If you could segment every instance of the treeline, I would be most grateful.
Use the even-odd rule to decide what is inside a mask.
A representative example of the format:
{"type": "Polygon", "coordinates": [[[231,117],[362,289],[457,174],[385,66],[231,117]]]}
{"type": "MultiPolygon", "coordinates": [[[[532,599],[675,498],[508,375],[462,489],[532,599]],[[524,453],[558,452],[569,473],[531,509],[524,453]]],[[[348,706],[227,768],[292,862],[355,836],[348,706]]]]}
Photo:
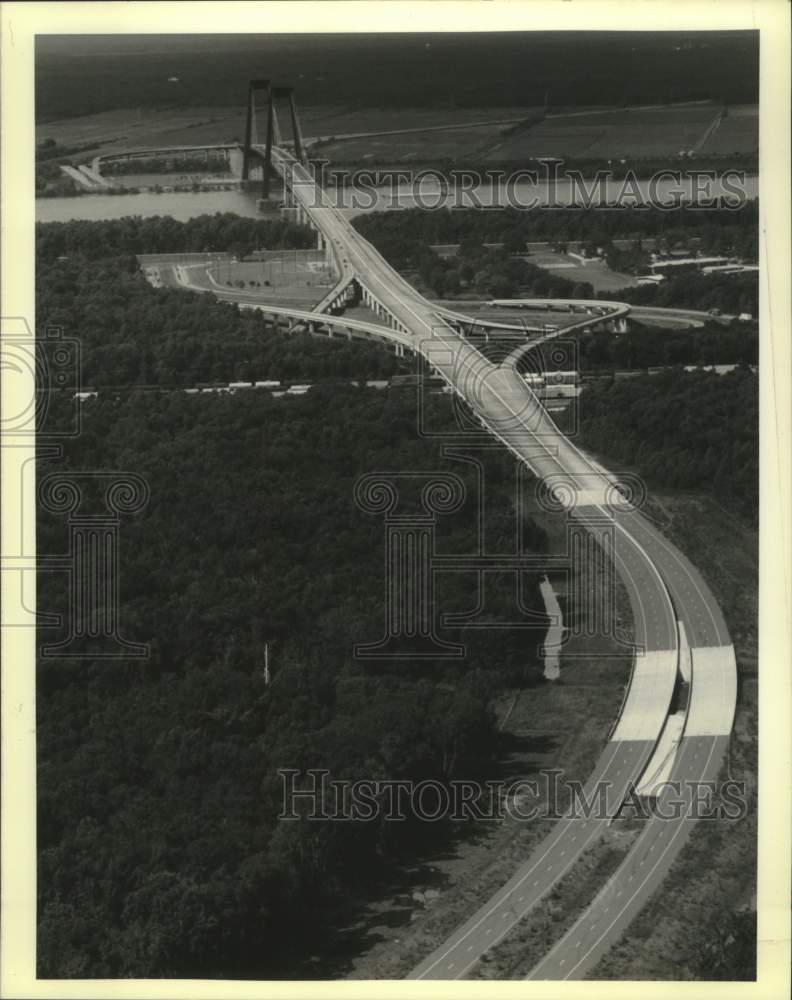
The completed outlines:
{"type": "Polygon", "coordinates": [[[614,293],[600,294],[599,298],[614,299],[638,305],[686,308],[706,311],[715,308],[727,314],[737,315],[745,313],[757,318],[759,310],[759,272],[740,272],[728,274],[688,272],[667,279],[659,284],[641,285],[621,289],[614,293]]]}
{"type": "MultiPolygon", "coordinates": [[[[418,435],[414,393],[386,393],[346,387],[279,401],[253,394],[231,397],[189,397],[177,393],[84,403],[82,432],[67,445],[63,464],[39,463],[39,473],[124,468],[146,478],[150,502],[120,524],[120,631],[126,640],[151,644],[148,660],[44,659],[38,667],[38,974],[42,977],[307,978],[309,955],[334,953],[334,933],[353,919],[357,903],[389,883],[396,865],[412,861],[432,843],[443,848],[454,831],[447,822],[387,822],[380,813],[371,821],[330,822],[276,819],[284,809],[280,768],[327,768],[332,779],[409,780],[491,777],[499,749],[490,700],[502,684],[536,684],[540,677],[535,648],[545,631],[438,629],[443,640],[466,643],[464,659],[374,661],[354,658],[353,645],[380,639],[385,623],[384,517],[363,513],[353,501],[356,478],[377,468],[460,475],[468,494],[459,512],[437,516],[437,551],[461,554],[478,551],[478,483],[470,465],[442,458],[441,445],[418,435]],[[272,682],[265,684],[265,644],[272,682]]],[[[511,458],[488,450],[483,456],[488,486],[487,552],[512,551],[514,534],[511,458]]],[[[470,608],[470,575],[451,572],[437,598],[435,614],[470,608]]],[[[68,541],[64,516],[38,513],[38,552],[60,555],[68,541]]],[[[67,613],[69,592],[63,574],[40,572],[38,608],[67,613]]],[[[494,579],[487,584],[487,611],[493,624],[513,620],[514,594],[494,579]]],[[[428,396],[424,413],[435,430],[454,429],[448,396],[428,396]]],[[[528,552],[544,550],[543,531],[526,519],[521,529],[528,552]]],[[[417,507],[420,487],[404,482],[402,510],[417,507]]],[[[526,604],[541,610],[536,580],[529,580],[526,604]]],[[[58,641],[58,629],[40,631],[40,642],[58,641]]],[[[70,402],[59,397],[62,420],[70,402]]]]}
{"type": "Polygon", "coordinates": [[[63,261],[39,261],[36,284],[36,317],[39,336],[49,327],[61,327],[66,338],[76,337],[80,343],[82,385],[97,388],[108,386],[134,386],[191,387],[200,382],[277,379],[384,378],[408,369],[411,363],[397,358],[382,345],[335,338],[325,343],[307,334],[280,333],[258,312],[216,300],[212,295],[171,288],[153,288],[138,269],[136,258],[128,255],[99,260],[76,256],[63,261]]]}
{"type": "Polygon", "coordinates": [[[51,161],[35,164],[35,197],[66,197],[77,196],[83,193],[84,189],[80,188],[72,179],[62,172],[57,162],[51,161]]]}
{"type": "Polygon", "coordinates": [[[503,243],[512,248],[533,242],[576,243],[605,246],[617,239],[653,239],[660,249],[670,249],[679,244],[687,246],[694,238],[696,247],[706,253],[729,254],[752,260],[758,259],[758,200],[752,200],[735,210],[722,208],[704,211],[686,206],[665,210],[655,207],[640,209],[628,207],[605,211],[594,208],[506,208],[496,211],[476,209],[445,209],[434,211],[415,209],[371,213],[357,217],[353,223],[362,234],[378,246],[387,245],[395,251],[418,244],[426,246],[462,242],[503,243]]]}
{"type": "MultiPolygon", "coordinates": [[[[548,359],[541,367],[587,372],[641,369],[675,365],[758,364],[759,340],[757,324],[735,321],[725,326],[714,321],[706,323],[703,328],[657,329],[631,320],[627,332],[618,335],[608,331],[575,332],[544,347],[552,349],[554,360],[552,367],[548,359]]],[[[543,348],[538,348],[523,357],[519,367],[524,371],[536,371],[538,362],[535,356],[543,348]]]]}
{"type": "Polygon", "coordinates": [[[36,223],[36,259],[41,264],[56,260],[60,256],[75,254],[91,259],[122,255],[147,253],[228,251],[234,247],[250,250],[261,246],[270,249],[293,248],[310,248],[315,246],[315,235],[309,228],[287,222],[241,217],[232,213],[216,213],[212,215],[202,215],[183,222],[168,216],[156,216],[145,218],[129,216],[115,220],[36,223]]]}
{"type": "Polygon", "coordinates": [[[231,168],[227,158],[217,155],[207,157],[197,155],[193,156],[137,158],[126,160],[107,161],[102,164],[101,171],[104,175],[123,175],[145,173],[188,173],[193,172],[210,173],[229,173],[231,168]]]}
{"type": "MultiPolygon", "coordinates": [[[[656,240],[661,249],[668,249],[696,233],[698,237],[697,249],[710,253],[738,253],[750,257],[756,254],[758,202],[749,202],[737,211],[702,212],[694,209],[597,212],[585,209],[516,211],[444,210],[433,212],[413,210],[373,213],[355,218],[354,225],[398,270],[415,271],[426,287],[438,297],[457,295],[461,290],[496,298],[517,296],[595,298],[591,283],[570,280],[533,264],[522,256],[526,242],[547,241],[562,248],[572,240],[593,247],[603,246],[613,262],[649,259],[644,250],[619,251],[611,245],[614,239],[647,237],[656,240]],[[457,257],[442,258],[430,248],[445,243],[460,243],[457,257]],[[502,249],[487,249],[482,243],[503,243],[502,249]],[[637,234],[634,227],[643,225],[646,231],[637,234]]],[[[726,313],[758,315],[758,273],[712,274],[690,272],[669,278],[658,285],[645,285],[598,293],[595,297],[639,304],[707,310],[715,307],[726,313]]]]}
{"type": "MultiPolygon", "coordinates": [[[[585,178],[586,188],[590,190],[592,179],[601,171],[615,181],[635,178],[649,180],[654,176],[669,169],[669,164],[684,175],[691,172],[714,172],[718,177],[727,171],[741,171],[751,176],[758,172],[758,130],[756,138],[757,147],[752,153],[739,149],[726,153],[698,153],[694,164],[672,150],[664,157],[634,155],[616,161],[604,155],[597,158],[563,156],[563,171],[585,178]]],[[[472,170],[484,178],[490,173],[499,170],[527,169],[536,171],[540,179],[547,168],[548,156],[527,156],[515,153],[505,156],[497,150],[490,151],[484,160],[480,150],[461,150],[453,155],[438,155],[428,143],[424,149],[410,155],[410,166],[440,173],[450,179],[455,172],[469,174],[472,170]]],[[[342,184],[353,166],[369,172],[372,168],[390,172],[404,169],[404,159],[394,148],[390,156],[375,153],[362,155],[361,147],[351,140],[351,152],[345,150],[344,143],[331,137],[311,144],[311,152],[318,159],[332,143],[331,157],[322,160],[330,176],[336,174],[342,184]]],[[[553,114],[555,109],[547,108],[547,114],[553,114]]]]}
{"type": "Polygon", "coordinates": [[[758,517],[758,378],[748,369],[739,369],[728,374],[672,371],[591,385],[580,398],[580,429],[582,444],[608,462],[634,466],[652,487],[702,490],[754,520],[758,517]]]}
{"type": "MultiPolygon", "coordinates": [[[[333,105],[360,108],[524,108],[554,106],[649,104],[704,99],[730,104],[758,102],[758,37],[756,32],[661,32],[656,35],[599,31],[576,36],[564,32],[442,32],[430,34],[348,33],[336,36],[284,36],[265,49],[268,76],[298,85],[300,107],[333,105]],[[321,66],[320,74],[305,73],[305,66],[321,66]]],[[[36,56],[36,112],[38,121],[82,115],[108,109],[186,106],[240,107],[239,138],[244,130],[243,104],[248,81],[261,75],[262,42],[249,35],[178,42],[169,38],[147,43],[145,52],[136,38],[109,51],[102,40],[43,39],[36,56]]]]}
{"type": "Polygon", "coordinates": [[[54,159],[65,159],[83,151],[92,148],[90,144],[77,144],[69,146],[63,145],[50,137],[43,139],[36,144],[35,159],[37,164],[54,159]]]}
{"type": "Polygon", "coordinates": [[[537,266],[526,260],[509,252],[512,247],[500,249],[487,248],[472,240],[463,242],[456,257],[442,257],[417,240],[409,241],[385,238],[376,241],[377,248],[393,267],[417,278],[420,286],[434,297],[453,297],[461,293],[474,293],[478,296],[501,298],[515,297],[518,293],[538,297],[559,297],[594,298],[594,291],[589,282],[575,282],[537,266]]]}

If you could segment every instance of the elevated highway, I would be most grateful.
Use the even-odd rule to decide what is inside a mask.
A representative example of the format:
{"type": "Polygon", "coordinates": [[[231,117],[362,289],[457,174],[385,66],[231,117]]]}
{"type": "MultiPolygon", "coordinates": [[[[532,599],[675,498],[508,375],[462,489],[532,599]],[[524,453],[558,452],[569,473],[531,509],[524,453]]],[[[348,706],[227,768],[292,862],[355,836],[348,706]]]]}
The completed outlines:
{"type": "MultiPolygon", "coordinates": [[[[595,815],[578,814],[560,821],[509,881],[409,975],[415,979],[457,979],[469,973],[483,955],[529,913],[598,838],[634,783],[639,782],[652,760],[667,723],[678,676],[684,669],[691,681],[683,731],[670,764],[672,776],[703,779],[716,775],[727,747],[736,698],[736,672],[733,649],[718,604],[695,568],[638,510],[639,503],[623,496],[616,479],[562,435],[516,370],[515,363],[493,364],[459,334],[458,327],[475,321],[430,304],[406,282],[331,204],[306,168],[283,149],[275,147],[272,160],[301,219],[317,229],[336,266],[340,280],[322,304],[329,309],[353,279],[361,287],[364,300],[387,324],[375,332],[422,355],[490,432],[547,484],[557,503],[592,532],[605,521],[613,527],[617,543],[611,555],[626,588],[634,617],[635,659],[629,688],[612,734],[585,787],[589,795],[604,787],[604,808],[595,815]]],[[[627,857],[584,916],[533,971],[530,978],[553,979],[582,977],[611,945],[659,884],[694,822],[685,814],[675,819],[648,823],[627,857]]],[[[305,322],[326,320],[320,313],[267,308],[305,322]]],[[[355,322],[337,318],[342,326],[355,322]]]]}
{"type": "Polygon", "coordinates": [[[163,283],[181,286],[192,291],[211,294],[219,300],[237,304],[240,308],[259,311],[276,321],[280,318],[287,319],[292,327],[298,325],[313,333],[318,330],[335,331],[350,338],[355,334],[396,347],[397,354],[403,354],[405,349],[414,351],[414,342],[410,334],[381,324],[338,315],[275,305],[251,296],[251,292],[223,287],[214,281],[209,271],[212,262],[204,260],[195,263],[160,265],[153,269],[161,276],[163,271],[171,271],[172,277],[169,281],[167,277],[163,283]]]}
{"type": "MultiPolygon", "coordinates": [[[[732,645],[718,604],[695,568],[632,504],[621,497],[612,477],[562,435],[511,364],[500,366],[488,361],[453,328],[454,319],[426,301],[384,261],[380,254],[329,204],[305,167],[279,149],[274,161],[303,216],[321,231],[342,273],[353,272],[368,298],[384,311],[394,329],[413,338],[414,347],[468,404],[483,424],[559,496],[563,496],[570,513],[585,523],[610,518],[618,533],[614,561],[625,584],[633,610],[637,654],[628,694],[612,737],[596,765],[586,788],[608,781],[604,818],[578,816],[561,822],[508,883],[464,925],[411,973],[410,978],[462,978],[481,956],[527,914],[602,831],[630,784],[642,776],[665,727],[680,666],[679,635],[683,627],[689,652],[690,692],[683,732],[671,773],[673,777],[706,779],[717,774],[728,743],[736,700],[736,668],[732,645]]],[[[580,937],[569,945],[559,941],[556,966],[535,969],[535,978],[567,978],[584,973],[635,915],[662,878],[694,822],[685,814],[678,819],[651,821],[608,886],[626,897],[613,920],[603,911],[601,921],[575,925],[580,937]],[[580,955],[574,966],[562,953],[569,946],[580,955]]]]}

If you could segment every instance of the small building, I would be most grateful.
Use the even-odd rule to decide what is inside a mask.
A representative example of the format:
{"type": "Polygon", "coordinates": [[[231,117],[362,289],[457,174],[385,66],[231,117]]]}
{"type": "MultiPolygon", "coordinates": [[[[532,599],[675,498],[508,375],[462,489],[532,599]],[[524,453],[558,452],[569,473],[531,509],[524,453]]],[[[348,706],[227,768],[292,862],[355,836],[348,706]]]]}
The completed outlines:
{"type": "Polygon", "coordinates": [[[522,376],[527,386],[541,399],[574,398],[580,394],[579,375],[578,371],[553,371],[555,372],[527,373],[522,376]]]}

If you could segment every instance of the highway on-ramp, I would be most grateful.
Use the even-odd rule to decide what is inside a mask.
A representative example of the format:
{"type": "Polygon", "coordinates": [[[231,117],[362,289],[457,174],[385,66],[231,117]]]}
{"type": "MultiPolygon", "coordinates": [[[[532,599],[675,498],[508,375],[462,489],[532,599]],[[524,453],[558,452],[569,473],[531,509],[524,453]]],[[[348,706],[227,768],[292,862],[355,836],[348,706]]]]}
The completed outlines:
{"type": "MultiPolygon", "coordinates": [[[[661,734],[680,667],[678,637],[683,629],[690,649],[690,692],[683,735],[672,770],[673,776],[706,780],[718,771],[730,732],[736,698],[734,652],[719,607],[696,569],[644,516],[614,498],[612,478],[562,436],[512,365],[495,366],[449,328],[449,318],[441,315],[401,278],[344,218],[324,203],[323,195],[304,168],[281,158],[280,167],[295,197],[327,238],[340,266],[353,270],[357,279],[416,340],[416,348],[466,401],[492,433],[546,482],[558,477],[570,488],[569,507],[578,518],[612,516],[618,529],[615,562],[630,595],[638,643],[643,639],[644,651],[636,657],[630,689],[617,726],[586,787],[590,792],[598,781],[612,781],[605,816],[631,781],[638,778],[661,734]]],[[[411,973],[411,978],[460,978],[543,897],[601,831],[603,820],[578,816],[560,822],[515,875],[454,934],[411,973]]],[[[578,938],[568,946],[587,957],[572,962],[559,954],[556,969],[537,970],[537,978],[560,978],[583,973],[614,940],[658,885],[694,821],[685,814],[677,819],[651,821],[606,889],[626,895],[617,918],[609,918],[611,907],[603,902],[601,920],[576,924],[578,938]]]]}
{"type": "MultiPolygon", "coordinates": [[[[273,161],[294,199],[322,234],[343,282],[353,277],[388,315],[393,326],[382,333],[420,353],[484,424],[511,452],[551,488],[570,514],[592,530],[606,521],[612,525],[617,543],[610,554],[627,590],[633,612],[636,652],[629,689],[614,730],[586,785],[587,798],[604,786],[604,811],[591,816],[579,813],[560,820],[510,880],[409,975],[416,979],[456,979],[467,975],[484,954],[534,908],[602,832],[632,784],[643,775],[666,725],[678,676],[688,674],[690,690],[682,737],[676,748],[672,775],[702,780],[716,775],[728,742],[736,695],[734,653],[719,607],[695,568],[620,492],[614,477],[562,435],[512,364],[494,365],[455,330],[455,315],[432,305],[398,275],[330,202],[307,169],[282,149],[273,149],[273,161]]],[[[618,936],[661,881],[694,821],[684,815],[672,820],[650,820],[619,869],[584,915],[531,974],[531,978],[554,979],[582,976],[618,936]]]]}

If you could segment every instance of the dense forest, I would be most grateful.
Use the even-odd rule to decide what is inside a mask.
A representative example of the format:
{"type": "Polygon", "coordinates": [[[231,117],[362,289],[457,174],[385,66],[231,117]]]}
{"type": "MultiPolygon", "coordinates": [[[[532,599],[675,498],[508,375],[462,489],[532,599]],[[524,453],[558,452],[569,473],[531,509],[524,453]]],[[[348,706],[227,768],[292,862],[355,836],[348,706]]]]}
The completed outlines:
{"type": "MultiPolygon", "coordinates": [[[[397,825],[383,821],[338,823],[276,822],[281,790],[277,768],[328,768],[338,778],[454,778],[490,774],[498,741],[488,703],[501,684],[535,684],[540,678],[535,649],[544,629],[499,631],[497,646],[487,633],[442,629],[441,636],[467,644],[464,660],[379,662],[354,659],[352,644],[380,639],[384,617],[383,520],[358,510],[353,495],[356,478],[377,468],[460,474],[470,493],[460,512],[438,517],[438,551],[465,553],[477,550],[477,484],[468,464],[441,459],[439,445],[418,437],[415,393],[336,387],[286,401],[255,394],[231,397],[191,397],[176,393],[92,400],[84,404],[82,434],[68,447],[65,463],[41,464],[40,472],[123,468],[145,477],[152,495],[143,512],[125,518],[121,531],[121,628],[125,638],[151,644],[147,661],[43,660],[38,677],[39,829],[39,973],[43,976],[290,976],[328,935],[341,897],[374,891],[394,864],[451,832],[447,824],[397,825]],[[270,645],[271,684],[263,680],[265,641],[270,645]]],[[[514,520],[510,456],[488,453],[488,551],[512,551],[514,520]]],[[[452,573],[437,596],[438,609],[467,610],[471,600],[469,575],[452,573]]],[[[67,540],[63,516],[39,514],[39,552],[59,553],[67,540]]],[[[39,607],[63,611],[67,597],[61,574],[40,574],[39,607]]],[[[494,622],[514,612],[506,585],[488,589],[487,610],[494,622]]],[[[450,401],[443,394],[426,399],[434,426],[453,428],[450,401]]],[[[545,546],[542,530],[526,520],[522,539],[536,552],[545,546]]],[[[528,588],[528,601],[541,608],[535,580],[528,588]]]]}
{"type": "Polygon", "coordinates": [[[353,220],[356,227],[368,240],[390,248],[394,255],[412,253],[414,247],[456,243],[505,243],[508,249],[523,248],[530,242],[571,243],[607,246],[612,240],[621,239],[655,241],[660,250],[692,245],[706,254],[732,254],[751,260],[758,260],[758,200],[751,200],[736,209],[700,209],[684,205],[670,210],[654,207],[636,208],[628,206],[606,211],[590,208],[506,208],[496,211],[484,211],[474,208],[425,211],[419,208],[365,214],[353,220]]]}
{"type": "Polygon", "coordinates": [[[600,332],[576,335],[579,363],[582,371],[601,369],[632,369],[679,365],[724,365],[728,364],[757,365],[759,357],[759,337],[757,324],[747,325],[738,321],[725,326],[715,323],[706,323],[703,329],[664,329],[659,336],[656,327],[646,327],[632,321],[626,334],[616,335],[600,332]]]}
{"type": "MultiPolygon", "coordinates": [[[[577,332],[551,343],[555,368],[559,370],[576,370],[583,373],[610,372],[682,365],[758,365],[759,342],[758,325],[735,321],[725,326],[716,322],[708,322],[701,328],[658,329],[632,320],[626,333],[616,334],[609,331],[577,332]]],[[[517,366],[524,371],[536,371],[537,360],[529,350],[517,366]]]]}
{"type": "MultiPolygon", "coordinates": [[[[40,331],[55,325],[81,342],[83,383],[123,388],[80,404],[82,427],[57,463],[40,462],[39,474],[119,469],[143,476],[151,493],[148,505],[121,525],[119,623],[125,639],[150,645],[145,660],[41,659],[38,671],[38,971],[42,977],[285,977],[311,974],[305,961],[318,950],[332,955],[337,921],[433,839],[440,848],[456,833],[450,823],[394,825],[381,819],[330,824],[276,821],[282,805],[278,768],[328,768],[334,778],[449,780],[492,773],[499,743],[489,705],[503,687],[541,682],[536,646],[545,635],[541,611],[534,628],[498,632],[497,647],[486,630],[440,629],[444,639],[465,644],[464,659],[379,662],[354,657],[353,646],[381,638],[384,618],[383,519],[362,512],[353,499],[357,477],[383,468],[459,475],[467,492],[461,509],[437,519],[437,550],[462,554],[478,550],[477,484],[473,466],[441,457],[442,436],[430,441],[418,434],[416,389],[380,391],[345,384],[321,385],[302,397],[278,400],[262,393],[195,397],[163,387],[234,378],[329,379],[390,374],[400,362],[382,347],[273,333],[257,317],[204,295],[151,287],[138,271],[135,250],[225,247],[225,240],[302,241],[302,232],[218,217],[183,224],[161,219],[38,227],[37,323],[40,331]],[[268,645],[271,683],[264,683],[264,644],[268,645]],[[164,391],[125,393],[143,382],[164,391]]],[[[483,455],[487,472],[487,550],[513,551],[515,532],[512,459],[503,451],[483,455]]],[[[455,572],[438,584],[436,612],[469,609],[472,578],[455,572]]],[[[57,555],[69,544],[65,516],[38,511],[38,552],[57,555]]],[[[66,577],[41,571],[38,606],[65,614],[69,603],[66,577]]],[[[513,595],[506,580],[491,580],[485,612],[493,623],[514,618],[513,595]]],[[[439,433],[457,426],[449,396],[429,393],[423,401],[424,418],[439,433]]],[[[70,424],[76,402],[64,391],[48,399],[47,431],[70,424]]],[[[525,550],[541,553],[548,545],[542,528],[524,518],[520,533],[525,550]]],[[[542,609],[536,579],[528,579],[526,605],[542,609]]],[[[47,629],[41,642],[57,642],[60,632],[47,629]]]]}
{"type": "Polygon", "coordinates": [[[756,318],[759,311],[759,274],[755,272],[724,274],[720,273],[706,274],[692,272],[672,277],[656,285],[641,285],[622,289],[613,295],[602,295],[601,298],[615,298],[632,304],[707,310],[715,308],[726,314],[737,315],[744,313],[756,318]]]}
{"type": "Polygon", "coordinates": [[[508,248],[497,249],[487,248],[473,242],[462,243],[457,257],[445,258],[417,242],[408,256],[402,257],[400,248],[384,241],[378,248],[394,267],[405,272],[414,272],[420,286],[427,289],[432,296],[453,298],[463,291],[480,297],[509,298],[516,296],[594,298],[592,286],[586,282],[575,282],[553,273],[509,252],[508,248]]]}
{"type": "Polygon", "coordinates": [[[148,386],[191,387],[201,383],[274,379],[290,381],[363,377],[380,378],[415,368],[413,364],[374,344],[354,343],[337,338],[325,344],[307,334],[278,333],[260,312],[239,309],[236,305],[218,301],[213,296],[187,292],[174,288],[153,288],[138,269],[134,255],[93,261],[77,256],[39,268],[37,284],[37,324],[40,331],[52,326],[60,327],[67,333],[77,330],[80,344],[82,385],[87,388],[148,386]]]}
{"type": "Polygon", "coordinates": [[[38,122],[120,108],[172,108],[175,104],[214,107],[242,106],[249,80],[264,76],[286,83],[298,83],[300,105],[328,105],[371,108],[508,107],[647,104],[703,99],[732,103],[758,102],[758,32],[612,32],[497,32],[449,33],[301,35],[114,36],[111,43],[103,36],[38,36],[36,51],[36,113],[38,122]]]}
{"type": "Polygon", "coordinates": [[[131,255],[145,253],[208,252],[232,252],[235,247],[255,249],[309,248],[315,246],[315,235],[310,228],[287,222],[240,217],[234,213],[219,213],[197,216],[187,221],[180,221],[168,216],[139,217],[135,216],[99,221],[78,220],[36,224],[36,262],[43,267],[63,256],[76,255],[93,260],[118,255],[131,255]]]}
{"type": "Polygon", "coordinates": [[[634,466],[652,487],[704,491],[755,522],[758,516],[759,457],[758,440],[759,389],[757,376],[745,367],[721,376],[701,371],[687,373],[676,370],[593,384],[581,395],[579,408],[581,443],[611,465],[634,466]]]}
{"type": "MultiPolygon", "coordinates": [[[[43,977],[309,977],[311,954],[335,957],[336,932],[359,903],[428,847],[447,847],[456,832],[451,824],[282,821],[279,768],[328,768],[335,778],[449,780],[496,774],[500,743],[490,705],[498,690],[541,683],[536,647],[544,628],[497,631],[442,628],[443,638],[466,645],[464,659],[376,662],[354,657],[353,645],[381,638],[384,618],[383,519],[361,512],[353,496],[360,475],[385,468],[459,475],[467,490],[460,509],[437,518],[437,551],[462,554],[478,550],[475,467],[442,456],[442,439],[418,434],[415,389],[380,391],[346,385],[321,385],[299,398],[189,396],[163,387],[243,378],[328,379],[389,374],[399,362],[380,347],[273,334],[257,317],[204,295],[151,287],[139,272],[135,252],[229,249],[230,245],[303,246],[310,235],[299,228],[217,215],[182,223],[162,219],[38,226],[37,326],[58,326],[81,341],[84,384],[162,387],[151,393],[105,393],[82,404],[82,428],[58,462],[40,461],[39,474],[119,469],[144,477],[151,497],[141,512],[121,518],[119,624],[125,639],[150,645],[147,660],[42,659],[38,666],[38,974],[43,977]],[[264,644],[269,649],[270,684],[264,678],[264,644]]],[[[757,381],[745,369],[723,378],[678,373],[593,386],[581,398],[583,443],[610,460],[635,466],[654,486],[710,490],[751,517],[756,511],[757,381]]],[[[514,551],[513,459],[499,449],[482,452],[487,484],[487,552],[514,551]]],[[[438,582],[436,610],[469,610],[473,579],[453,572],[438,582]]],[[[65,516],[38,511],[38,552],[61,555],[69,542],[65,516]]],[[[65,574],[39,573],[39,608],[65,613],[69,603],[65,574]]],[[[486,612],[493,624],[514,619],[513,595],[505,579],[487,588],[486,612]]],[[[456,428],[449,396],[427,393],[423,416],[439,431],[456,428]]],[[[471,240],[459,259],[475,268],[510,266],[508,251],[488,252],[471,240]]],[[[526,517],[519,526],[523,548],[539,554],[548,548],[543,528],[526,517]]],[[[49,399],[50,429],[70,420],[76,402],[62,392],[49,399]]],[[[542,608],[536,579],[530,578],[526,598],[530,608],[542,608]]],[[[530,263],[518,261],[517,283],[532,275],[530,263]]],[[[41,642],[57,642],[57,629],[41,629],[41,642]]]]}
{"type": "Polygon", "coordinates": [[[191,387],[200,382],[277,379],[307,381],[346,378],[383,378],[410,369],[411,365],[378,345],[335,339],[326,345],[305,334],[277,333],[259,312],[242,310],[211,297],[171,288],[153,288],[140,272],[135,252],[214,250],[262,245],[270,248],[311,246],[312,234],[302,227],[218,214],[181,222],[165,217],[41,224],[37,226],[36,317],[40,335],[50,326],[62,328],[66,336],[77,336],[80,343],[82,385],[91,388],[149,386],[191,387]]]}
{"type": "Polygon", "coordinates": [[[414,273],[428,291],[438,297],[453,297],[462,292],[496,298],[524,296],[614,299],[639,304],[708,310],[715,307],[728,314],[758,314],[758,273],[706,274],[691,272],[674,276],[657,285],[635,286],[596,295],[589,282],[573,281],[532,263],[526,252],[526,243],[548,241],[562,247],[571,241],[605,249],[615,263],[626,254],[613,248],[613,239],[649,239],[662,250],[695,242],[695,248],[705,253],[733,254],[755,260],[758,235],[758,202],[753,201],[736,210],[702,211],[691,209],[598,212],[586,209],[514,211],[444,210],[433,212],[414,210],[373,213],[357,217],[353,223],[396,269],[414,273]],[[430,248],[447,243],[459,243],[457,257],[442,257],[430,248]],[[500,242],[500,247],[484,246],[500,242]]]}

